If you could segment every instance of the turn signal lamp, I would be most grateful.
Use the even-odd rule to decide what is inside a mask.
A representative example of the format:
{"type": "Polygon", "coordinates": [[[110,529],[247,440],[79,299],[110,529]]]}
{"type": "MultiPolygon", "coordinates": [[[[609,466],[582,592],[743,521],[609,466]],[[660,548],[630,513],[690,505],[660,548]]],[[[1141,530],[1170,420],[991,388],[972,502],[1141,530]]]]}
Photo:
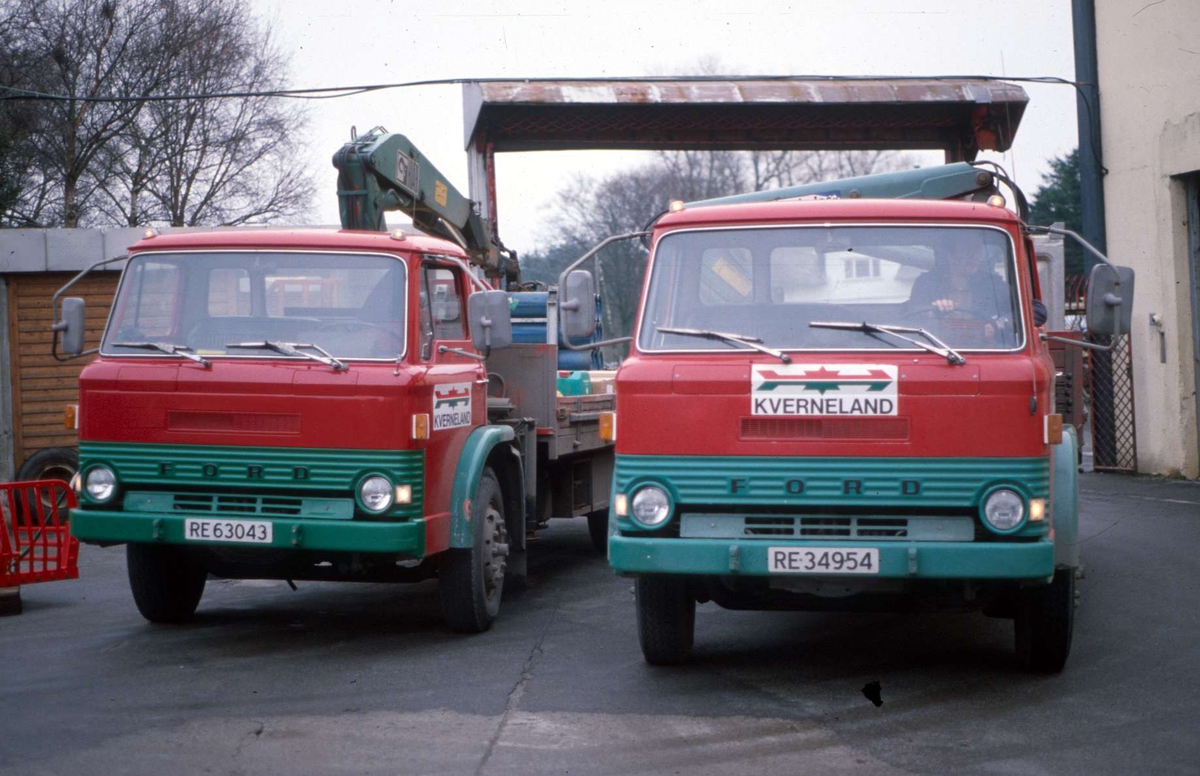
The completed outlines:
{"type": "Polygon", "coordinates": [[[78,430],[78,405],[66,405],[64,409],[64,429],[71,430],[78,430]]]}
{"type": "Polygon", "coordinates": [[[430,426],[429,425],[429,414],[425,413],[413,414],[413,421],[412,436],[414,440],[427,440],[429,437],[430,426]]]}
{"type": "Polygon", "coordinates": [[[395,487],[395,504],[406,505],[412,503],[412,486],[408,484],[402,484],[395,487]]]}
{"type": "Polygon", "coordinates": [[[617,516],[622,517],[628,516],[628,498],[626,494],[616,494],[614,502],[614,509],[617,516]]]}
{"type": "Polygon", "coordinates": [[[1002,195],[998,194],[993,194],[987,198],[987,204],[992,207],[1001,208],[1005,207],[1006,201],[1002,195]]]}
{"type": "Polygon", "coordinates": [[[1061,444],[1063,439],[1063,419],[1061,414],[1050,414],[1045,417],[1044,436],[1044,444],[1053,445],[1061,444]]]}
{"type": "Polygon", "coordinates": [[[1045,520],[1046,507],[1046,503],[1045,499],[1038,498],[1030,500],[1030,508],[1029,521],[1034,522],[1045,520]]]}
{"type": "Polygon", "coordinates": [[[669,203],[668,208],[670,212],[678,212],[684,210],[684,205],[683,201],[679,200],[674,200],[669,203]]]}
{"type": "Polygon", "coordinates": [[[602,442],[615,442],[616,436],[616,416],[615,412],[602,412],[599,416],[599,437],[602,442]]]}

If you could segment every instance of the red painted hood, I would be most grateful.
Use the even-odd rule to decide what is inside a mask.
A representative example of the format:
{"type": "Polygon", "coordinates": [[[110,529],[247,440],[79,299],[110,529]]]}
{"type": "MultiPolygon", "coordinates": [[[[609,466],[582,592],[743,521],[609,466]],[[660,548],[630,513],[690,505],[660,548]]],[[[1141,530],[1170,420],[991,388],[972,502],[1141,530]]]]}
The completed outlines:
{"type": "Polygon", "coordinates": [[[1044,441],[1043,418],[1049,410],[1052,372],[1048,358],[1023,354],[967,354],[966,365],[951,365],[942,357],[909,354],[888,357],[887,353],[794,354],[795,368],[787,369],[779,360],[764,356],[698,354],[663,356],[631,355],[617,372],[617,454],[692,455],[903,457],[1031,457],[1049,454],[1044,441]],[[895,397],[895,415],[809,415],[812,407],[837,406],[839,380],[884,382],[894,373],[896,382],[880,394],[841,392],[843,410],[853,398],[895,397]],[[829,389],[824,393],[807,393],[810,402],[833,400],[831,405],[805,404],[805,413],[795,414],[796,404],[786,404],[762,384],[796,379],[820,381],[829,389]],[[773,402],[754,411],[756,398],[773,402]],[[757,373],[757,388],[752,387],[752,373],[757,373]],[[864,365],[881,366],[885,369],[863,369],[864,365]],[[1031,397],[1038,402],[1031,414],[1031,397]],[[819,369],[799,370],[801,364],[819,369]]]}
{"type": "Polygon", "coordinates": [[[395,364],[351,364],[349,371],[337,372],[322,364],[214,360],[210,368],[185,360],[152,359],[100,359],[87,366],[80,375],[80,440],[85,441],[399,450],[412,446],[410,424],[416,401],[414,375],[402,366],[397,376],[395,364]]]}

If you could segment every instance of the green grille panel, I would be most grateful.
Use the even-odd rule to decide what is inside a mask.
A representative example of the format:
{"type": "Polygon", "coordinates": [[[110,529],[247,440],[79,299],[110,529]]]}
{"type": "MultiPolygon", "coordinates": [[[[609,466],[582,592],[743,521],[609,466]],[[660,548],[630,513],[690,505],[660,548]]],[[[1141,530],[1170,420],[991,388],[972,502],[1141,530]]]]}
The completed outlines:
{"type": "Polygon", "coordinates": [[[1050,471],[1048,458],[835,458],[668,456],[617,455],[614,478],[617,492],[626,493],[640,481],[656,481],[668,485],[679,505],[781,506],[794,505],[932,507],[973,507],[991,486],[1005,484],[1015,486],[1031,498],[1046,498],[1049,493],[1050,471]]]}
{"type": "Polygon", "coordinates": [[[295,495],[344,493],[352,500],[354,486],[363,474],[376,471],[385,474],[398,484],[411,484],[413,491],[412,504],[398,507],[388,514],[401,517],[418,517],[423,514],[424,451],[365,450],[80,442],[79,449],[82,470],[93,464],[103,463],[113,468],[123,489],[151,488],[183,495],[199,488],[212,492],[228,489],[241,493],[295,495]]]}

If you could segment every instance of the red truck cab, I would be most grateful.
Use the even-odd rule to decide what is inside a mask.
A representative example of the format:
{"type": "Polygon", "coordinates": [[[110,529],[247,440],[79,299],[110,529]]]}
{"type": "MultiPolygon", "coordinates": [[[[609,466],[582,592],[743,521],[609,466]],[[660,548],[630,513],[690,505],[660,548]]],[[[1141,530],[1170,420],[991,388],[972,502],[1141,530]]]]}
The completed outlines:
{"type": "Polygon", "coordinates": [[[473,282],[460,249],[448,241],[401,232],[236,230],[147,237],[132,247],[98,356],[80,375],[80,507],[71,514],[72,532],[85,543],[128,543],[131,586],[140,611],[153,622],[190,619],[202,594],[206,575],[287,579],[404,580],[439,575],[447,619],[462,630],[485,629],[497,612],[508,554],[524,547],[524,484],[519,451],[512,453],[513,427],[488,422],[487,373],[472,340],[466,304],[473,282]]]}
{"type": "Polygon", "coordinates": [[[733,609],[896,608],[919,600],[979,608],[1015,619],[1018,650],[1027,666],[1059,670],[1070,647],[1077,553],[1075,438],[1055,414],[1053,364],[1039,332],[1037,275],[1028,239],[1018,218],[997,203],[850,199],[685,207],[656,222],[633,349],[617,374],[616,461],[609,555],[614,570],[637,577],[638,625],[643,652],[650,663],[679,662],[691,649],[695,603],[708,601],[733,609]]]}

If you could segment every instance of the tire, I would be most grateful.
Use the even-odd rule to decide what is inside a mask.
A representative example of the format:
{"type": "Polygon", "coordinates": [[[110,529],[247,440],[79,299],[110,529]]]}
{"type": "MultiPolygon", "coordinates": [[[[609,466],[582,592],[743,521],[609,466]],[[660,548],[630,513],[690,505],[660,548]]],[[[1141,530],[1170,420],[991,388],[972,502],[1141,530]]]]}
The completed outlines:
{"type": "Polygon", "coordinates": [[[183,547],[130,543],[127,547],[128,576],[135,603],[142,616],[151,623],[176,624],[191,621],[204,591],[207,573],[204,562],[193,552],[183,547]]]}
{"type": "Polygon", "coordinates": [[[1056,673],[1062,671],[1070,651],[1073,633],[1075,601],[1075,575],[1073,569],[1058,569],[1049,585],[1021,590],[1014,622],[1015,642],[1018,663],[1026,670],[1038,673],[1056,673]]]}
{"type": "Polygon", "coordinates": [[[492,469],[486,467],[481,476],[472,505],[473,547],[447,550],[439,565],[439,589],[444,617],[450,628],[462,633],[479,633],[488,630],[498,615],[503,590],[509,544],[501,487],[492,469]]]}
{"type": "MultiPolygon", "coordinates": [[[[73,448],[55,447],[42,449],[25,460],[17,473],[16,481],[59,480],[68,484],[79,469],[78,451],[73,448]]],[[[18,519],[22,524],[31,525],[38,523],[36,515],[27,515],[24,500],[17,500],[18,519]]],[[[58,511],[60,522],[65,526],[68,522],[68,514],[65,490],[58,500],[58,511]]],[[[47,502],[43,507],[44,513],[48,518],[51,513],[47,502]]]]}
{"type": "Polygon", "coordinates": [[[593,548],[598,552],[606,555],[607,551],[609,528],[609,517],[608,510],[602,510],[590,513],[587,517],[589,534],[593,548]]]}
{"type": "Polygon", "coordinates": [[[638,577],[635,584],[638,629],[639,639],[645,661],[652,665],[672,665],[684,662],[690,653],[694,640],[695,600],[688,591],[686,580],[680,577],[652,575],[638,577]]]}

